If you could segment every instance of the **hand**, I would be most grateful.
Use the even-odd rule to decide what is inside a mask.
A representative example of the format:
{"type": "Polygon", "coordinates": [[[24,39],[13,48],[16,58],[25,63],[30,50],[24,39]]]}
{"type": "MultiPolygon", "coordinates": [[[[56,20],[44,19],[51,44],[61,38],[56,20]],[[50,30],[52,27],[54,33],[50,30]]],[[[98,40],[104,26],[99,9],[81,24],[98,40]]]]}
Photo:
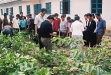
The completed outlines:
{"type": "Polygon", "coordinates": [[[53,32],[53,35],[56,35],[57,33],[58,32],[53,32]]]}
{"type": "Polygon", "coordinates": [[[35,36],[38,36],[38,34],[39,33],[35,32],[35,36]]]}

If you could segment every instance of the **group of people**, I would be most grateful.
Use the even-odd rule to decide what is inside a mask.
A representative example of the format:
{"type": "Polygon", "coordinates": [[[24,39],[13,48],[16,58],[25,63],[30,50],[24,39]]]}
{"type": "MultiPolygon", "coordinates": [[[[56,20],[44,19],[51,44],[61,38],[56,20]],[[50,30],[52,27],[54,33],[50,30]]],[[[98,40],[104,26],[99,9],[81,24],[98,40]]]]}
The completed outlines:
{"type": "MultiPolygon", "coordinates": [[[[64,14],[61,15],[61,17],[60,19],[58,13],[56,13],[52,15],[47,16],[47,14],[46,16],[47,10],[44,8],[42,8],[40,13],[39,14],[34,16],[34,18],[33,19],[31,14],[30,14],[25,17],[24,15],[23,17],[23,12],[21,12],[19,16],[19,14],[17,14],[15,19],[14,17],[11,23],[10,21],[10,24],[12,28],[13,29],[9,29],[12,30],[14,29],[19,31],[22,30],[26,29],[30,30],[34,30],[35,32],[35,36],[38,36],[39,38],[39,48],[41,49],[45,47],[47,51],[48,50],[52,50],[52,46],[51,37],[55,35],[57,35],[61,37],[62,38],[69,36],[69,37],[76,38],[80,40],[87,40],[84,42],[84,46],[89,47],[95,47],[95,46],[100,44],[103,36],[105,32],[106,28],[106,21],[102,19],[100,14],[94,14],[96,15],[88,13],[84,15],[84,19],[86,20],[82,21],[81,21],[79,16],[77,15],[78,14],[74,15],[74,19],[69,18],[71,17],[66,17],[66,15],[64,14]],[[96,23],[95,19],[95,15],[98,20],[96,23]]],[[[5,12],[4,17],[4,18],[2,21],[0,18],[0,27],[1,25],[0,29],[4,29],[9,28],[4,26],[9,25],[9,23],[7,19],[7,15],[5,12]]],[[[82,46],[80,46],[79,49],[82,49],[82,46]]]]}
{"type": "Polygon", "coordinates": [[[20,12],[20,14],[17,14],[16,17],[12,16],[12,19],[11,17],[10,22],[7,17],[7,13],[4,13],[4,16],[3,21],[0,17],[0,32],[7,34],[11,34],[12,37],[13,31],[8,31],[7,29],[7,31],[5,30],[9,27],[13,28],[10,30],[17,30],[19,32],[23,30],[27,30],[26,29],[30,30],[30,31],[35,29],[34,20],[34,18],[32,18],[32,14],[28,14],[25,18],[25,16],[23,16],[23,12],[20,12]]]}

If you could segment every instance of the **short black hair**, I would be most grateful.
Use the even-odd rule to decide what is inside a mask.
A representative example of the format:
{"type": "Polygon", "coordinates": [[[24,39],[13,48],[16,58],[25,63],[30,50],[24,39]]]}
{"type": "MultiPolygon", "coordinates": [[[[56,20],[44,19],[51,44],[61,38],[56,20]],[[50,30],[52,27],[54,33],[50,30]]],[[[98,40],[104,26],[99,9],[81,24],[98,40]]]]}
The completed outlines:
{"type": "Polygon", "coordinates": [[[4,13],[4,16],[7,16],[7,13],[4,13]]]}
{"type": "Polygon", "coordinates": [[[101,14],[99,13],[95,14],[98,16],[101,16],[101,14]]]}
{"type": "Polygon", "coordinates": [[[19,18],[21,16],[18,14],[15,16],[19,18]]]}
{"type": "Polygon", "coordinates": [[[93,16],[93,15],[89,13],[90,14],[86,14],[91,17],[93,16]]]}
{"type": "Polygon", "coordinates": [[[77,16],[76,15],[75,20],[80,20],[80,18],[81,17],[77,16]]]}
{"type": "Polygon", "coordinates": [[[47,12],[47,9],[46,8],[42,8],[41,11],[42,12],[47,12]]]}
{"type": "Polygon", "coordinates": [[[95,18],[95,14],[92,14],[92,17],[95,18]]]}
{"type": "Polygon", "coordinates": [[[47,19],[51,19],[54,20],[54,19],[53,15],[49,15],[47,18],[47,19]]]}
{"type": "Polygon", "coordinates": [[[32,14],[29,14],[29,16],[32,16],[32,14]]]}
{"type": "Polygon", "coordinates": [[[71,20],[71,16],[70,18],[68,15],[67,20],[71,20]]]}
{"type": "Polygon", "coordinates": [[[86,13],[84,16],[88,16],[86,13]]]}
{"type": "Polygon", "coordinates": [[[23,14],[23,12],[20,12],[20,14],[23,14]]]}
{"type": "Polygon", "coordinates": [[[62,17],[66,17],[63,13],[61,16],[62,19],[62,17]]]}
{"type": "Polygon", "coordinates": [[[78,16],[78,14],[73,15],[76,16],[78,16]]]}
{"type": "Polygon", "coordinates": [[[59,16],[58,13],[55,13],[54,16],[55,18],[55,16],[59,16]]]}

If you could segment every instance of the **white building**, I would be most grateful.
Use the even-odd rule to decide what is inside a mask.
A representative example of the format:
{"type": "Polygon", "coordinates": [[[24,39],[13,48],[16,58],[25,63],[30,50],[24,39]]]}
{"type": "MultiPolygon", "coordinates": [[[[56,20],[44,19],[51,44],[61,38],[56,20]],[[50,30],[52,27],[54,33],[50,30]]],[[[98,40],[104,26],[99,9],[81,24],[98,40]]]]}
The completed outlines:
{"type": "Polygon", "coordinates": [[[84,20],[84,14],[89,13],[100,13],[102,14],[102,18],[106,20],[107,24],[107,29],[111,29],[111,23],[110,19],[111,21],[111,15],[110,17],[111,11],[111,0],[0,0],[0,16],[3,17],[3,13],[5,12],[9,14],[11,11],[11,14],[15,16],[17,14],[22,11],[24,14],[25,15],[29,14],[30,13],[32,14],[37,13],[37,14],[39,13],[41,8],[47,8],[48,12],[48,14],[52,14],[56,13],[63,14],[67,14],[68,17],[69,15],[72,19],[76,13],[77,14],[81,17],[81,20],[84,20]]]}

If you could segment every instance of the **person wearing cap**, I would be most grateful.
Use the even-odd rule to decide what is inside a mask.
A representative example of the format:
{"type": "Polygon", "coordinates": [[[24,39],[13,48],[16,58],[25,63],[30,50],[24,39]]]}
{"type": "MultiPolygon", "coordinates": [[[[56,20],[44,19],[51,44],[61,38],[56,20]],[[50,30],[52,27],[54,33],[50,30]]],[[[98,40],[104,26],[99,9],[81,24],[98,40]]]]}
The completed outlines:
{"type": "Polygon", "coordinates": [[[53,31],[58,33],[56,34],[58,35],[59,34],[60,24],[60,18],[57,17],[59,16],[56,12],[54,15],[55,20],[54,18],[53,27],[53,31]]]}
{"type": "Polygon", "coordinates": [[[86,30],[87,32],[86,45],[86,47],[93,47],[94,46],[93,43],[93,39],[95,39],[91,37],[93,37],[94,30],[96,29],[96,23],[92,18],[92,14],[88,14],[88,18],[89,20],[88,25],[86,30]]]}
{"type": "Polygon", "coordinates": [[[55,18],[51,15],[50,15],[46,18],[48,19],[43,22],[42,23],[39,30],[39,34],[41,35],[41,41],[43,45],[42,49],[44,46],[48,52],[48,50],[52,50],[51,36],[55,35],[57,33],[53,32],[52,27],[52,23],[54,19],[55,18]]]}
{"type": "Polygon", "coordinates": [[[12,27],[13,29],[18,31],[19,33],[20,31],[19,24],[20,22],[19,17],[19,13],[18,15],[17,13],[16,18],[13,19],[12,23],[12,27]]]}
{"type": "Polygon", "coordinates": [[[100,44],[102,40],[103,35],[105,34],[106,28],[106,21],[103,19],[102,19],[100,14],[98,12],[96,15],[97,20],[98,18],[97,27],[96,33],[97,35],[97,45],[101,45],[100,44]]]}
{"type": "Polygon", "coordinates": [[[2,22],[3,22],[3,24],[2,28],[6,25],[8,25],[7,13],[4,13],[4,18],[2,22]]]}
{"type": "Polygon", "coordinates": [[[40,49],[43,48],[43,43],[42,45],[40,38],[41,40],[41,35],[39,33],[39,28],[41,27],[41,23],[47,19],[46,12],[48,11],[44,8],[42,8],[40,13],[36,16],[34,21],[35,27],[35,36],[37,36],[39,37],[39,47],[40,49]],[[40,36],[38,36],[38,35],[39,35],[40,36]]]}
{"type": "Polygon", "coordinates": [[[65,20],[65,16],[63,15],[61,15],[61,19],[60,28],[60,36],[64,38],[65,36],[66,38],[66,34],[68,29],[67,22],[65,20]]]}
{"type": "MultiPolygon", "coordinates": [[[[75,38],[81,41],[83,40],[83,33],[84,29],[83,25],[80,21],[79,22],[80,18],[81,17],[77,16],[76,15],[75,20],[72,24],[71,26],[71,30],[70,30],[72,34],[71,35],[72,38],[75,38]]],[[[77,48],[80,50],[82,50],[82,44],[78,44],[77,48]]]]}

